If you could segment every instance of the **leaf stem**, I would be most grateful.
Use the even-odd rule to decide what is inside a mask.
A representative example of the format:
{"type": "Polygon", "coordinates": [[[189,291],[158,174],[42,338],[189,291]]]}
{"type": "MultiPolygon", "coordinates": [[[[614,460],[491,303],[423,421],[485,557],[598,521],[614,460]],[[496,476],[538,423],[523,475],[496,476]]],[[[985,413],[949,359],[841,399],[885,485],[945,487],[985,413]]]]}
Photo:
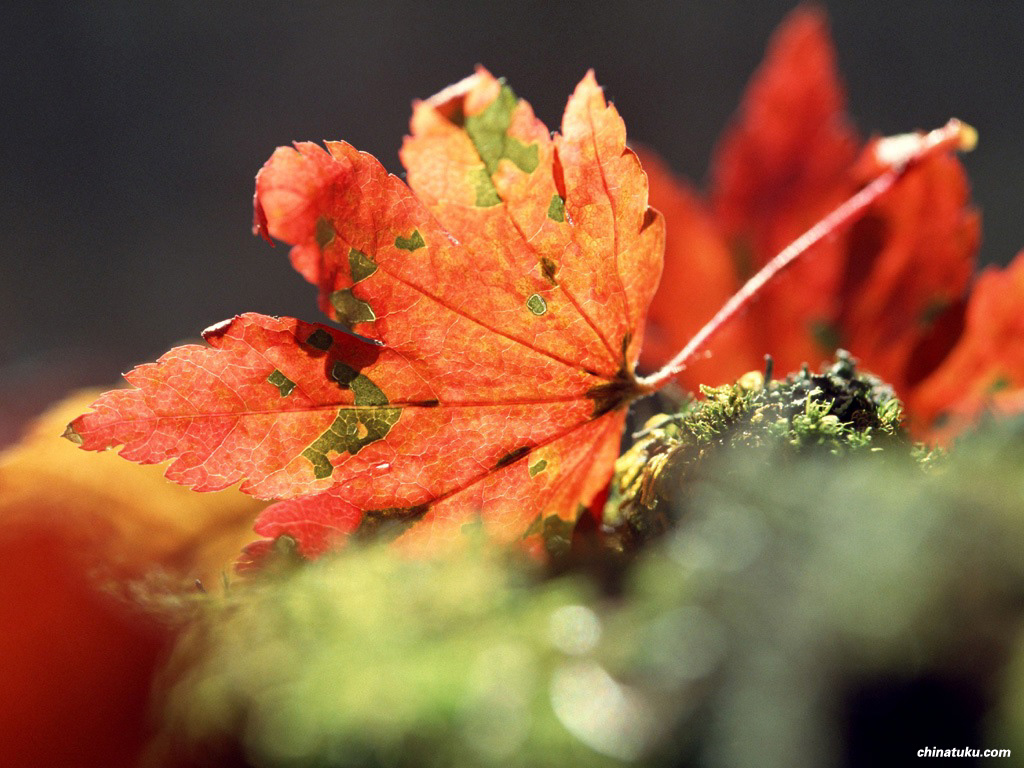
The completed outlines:
{"type": "Polygon", "coordinates": [[[696,353],[705,347],[713,336],[752,301],[768,283],[816,244],[859,218],[867,208],[894,185],[906,171],[938,152],[953,150],[970,151],[977,142],[977,133],[972,127],[954,118],[944,126],[927,133],[906,134],[880,139],[874,147],[875,160],[886,169],[872,181],[832,211],[782,250],[744,284],[690,340],[679,353],[660,370],[638,382],[643,391],[652,392],[660,389],[683,370],[696,353]]]}

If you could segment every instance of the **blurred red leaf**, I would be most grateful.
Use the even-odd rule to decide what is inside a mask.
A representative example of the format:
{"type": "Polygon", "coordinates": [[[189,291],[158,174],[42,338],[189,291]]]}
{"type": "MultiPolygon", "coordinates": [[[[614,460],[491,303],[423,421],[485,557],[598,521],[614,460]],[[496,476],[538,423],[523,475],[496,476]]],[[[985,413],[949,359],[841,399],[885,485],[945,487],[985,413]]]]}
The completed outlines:
{"type": "Polygon", "coordinates": [[[912,392],[909,404],[917,419],[942,437],[951,437],[973,421],[982,410],[991,409],[1000,412],[1024,412],[1024,279],[1024,252],[1020,252],[1006,269],[989,267],[978,277],[967,305],[964,332],[941,365],[912,392]]]}
{"type": "MultiPolygon", "coordinates": [[[[645,364],[656,366],[687,341],[712,314],[703,304],[715,305],[811,225],[877,175],[901,137],[869,141],[858,153],[858,140],[848,121],[824,14],[817,9],[799,8],[783,23],[747,90],[742,106],[715,153],[708,208],[684,181],[673,180],[652,152],[640,152],[651,179],[651,203],[666,213],[667,240],[664,278],[650,310],[645,364]],[[695,294],[694,274],[708,290],[699,302],[685,300],[695,294]]],[[[695,359],[677,379],[688,389],[732,379],[763,365],[763,354],[772,354],[778,372],[792,371],[804,363],[817,367],[841,347],[850,350],[866,368],[892,384],[910,406],[911,426],[926,435],[930,417],[914,412],[915,388],[937,369],[958,340],[980,236],[980,218],[971,205],[964,169],[952,152],[938,152],[915,166],[845,231],[835,233],[766,287],[753,304],[718,335],[708,359],[695,359]]]]}

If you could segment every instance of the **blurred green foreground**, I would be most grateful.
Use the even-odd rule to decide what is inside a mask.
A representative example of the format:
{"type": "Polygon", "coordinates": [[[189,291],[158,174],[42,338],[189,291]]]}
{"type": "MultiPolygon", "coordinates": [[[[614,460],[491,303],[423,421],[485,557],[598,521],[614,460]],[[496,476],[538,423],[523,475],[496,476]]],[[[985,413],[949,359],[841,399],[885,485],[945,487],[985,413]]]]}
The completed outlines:
{"type": "MultiPolygon", "coordinates": [[[[163,733],[152,755],[155,765],[171,758],[181,765],[324,766],[649,766],[810,767],[908,764],[922,747],[1009,748],[1024,754],[1024,421],[985,424],[943,456],[923,458],[886,426],[897,416],[875,390],[861,389],[883,413],[870,440],[837,428],[838,400],[818,409],[804,386],[802,406],[787,410],[789,420],[817,413],[810,440],[724,440],[722,430],[700,435],[682,428],[673,439],[690,444],[684,484],[662,486],[659,533],[633,549],[593,534],[549,571],[480,543],[457,555],[431,561],[402,560],[383,545],[356,547],[313,564],[291,564],[284,555],[266,575],[233,584],[225,597],[203,597],[166,674],[163,733]],[[700,439],[716,440],[717,450],[692,450],[700,439]]],[[[765,416],[749,418],[776,395],[740,404],[728,418],[764,422],[765,416]]],[[[716,400],[721,405],[747,396],[739,389],[716,400]]]]}

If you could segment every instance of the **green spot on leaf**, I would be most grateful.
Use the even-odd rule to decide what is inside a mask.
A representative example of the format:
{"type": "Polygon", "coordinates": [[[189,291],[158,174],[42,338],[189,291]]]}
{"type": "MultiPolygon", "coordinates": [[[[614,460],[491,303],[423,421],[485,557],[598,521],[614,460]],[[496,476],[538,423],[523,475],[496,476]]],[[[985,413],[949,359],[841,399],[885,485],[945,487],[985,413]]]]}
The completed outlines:
{"type": "Polygon", "coordinates": [[[950,301],[943,297],[935,297],[929,301],[923,310],[919,318],[919,323],[921,327],[928,329],[934,324],[950,305],[950,301]]]}
{"type": "Polygon", "coordinates": [[[528,145],[524,144],[516,138],[508,137],[506,141],[505,152],[505,157],[510,160],[519,168],[526,173],[532,173],[536,168],[539,162],[538,151],[538,147],[535,143],[528,145]]]}
{"type": "Polygon", "coordinates": [[[318,246],[322,250],[328,246],[334,239],[336,235],[335,229],[326,217],[322,216],[316,220],[315,231],[315,239],[318,246]]]}
{"type": "Polygon", "coordinates": [[[565,222],[565,200],[559,194],[554,194],[551,199],[547,213],[547,217],[557,222],[565,222]]]}
{"type": "Polygon", "coordinates": [[[346,364],[339,361],[334,364],[330,375],[337,381],[342,388],[352,390],[355,396],[355,405],[360,406],[375,406],[388,405],[389,401],[381,389],[370,379],[346,364]]]}
{"type": "Polygon", "coordinates": [[[809,327],[810,334],[820,348],[830,353],[838,349],[842,344],[841,334],[838,328],[834,325],[825,321],[818,320],[812,322],[809,327]]]}
{"type": "Polygon", "coordinates": [[[376,263],[364,253],[352,247],[349,254],[350,273],[352,277],[353,283],[357,283],[365,279],[375,273],[378,267],[376,263]]]}
{"type": "Polygon", "coordinates": [[[540,294],[532,294],[527,300],[526,304],[529,310],[535,315],[540,316],[545,314],[547,310],[547,305],[545,300],[540,294]]]}
{"type": "Polygon", "coordinates": [[[302,452],[302,456],[311,462],[316,479],[328,478],[333,472],[333,466],[327,457],[331,453],[349,453],[354,455],[367,445],[384,438],[399,419],[402,409],[389,406],[388,398],[372,380],[340,361],[334,364],[331,374],[342,388],[353,390],[356,407],[346,406],[340,408],[336,418],[329,428],[302,452]]]}
{"type": "Polygon", "coordinates": [[[368,303],[355,297],[349,288],[333,292],[330,296],[330,302],[334,309],[339,323],[351,330],[356,323],[374,321],[377,317],[368,303]]]}
{"type": "Polygon", "coordinates": [[[400,249],[412,252],[425,246],[425,242],[417,228],[408,238],[398,236],[395,240],[395,246],[400,249]]]}
{"type": "Polygon", "coordinates": [[[1012,384],[1012,380],[1004,374],[1001,374],[994,378],[988,386],[987,391],[988,394],[994,394],[1009,389],[1012,384]]]}
{"type": "Polygon", "coordinates": [[[475,192],[475,205],[478,207],[491,207],[499,204],[501,200],[493,183],[490,176],[485,168],[477,168],[470,171],[468,175],[468,182],[475,192]]]}
{"type": "Polygon", "coordinates": [[[332,346],[333,340],[330,334],[322,329],[316,329],[308,338],[306,342],[309,346],[326,352],[332,346]]]}
{"type": "Polygon", "coordinates": [[[498,96],[488,107],[478,114],[466,117],[465,122],[465,129],[485,165],[487,173],[491,177],[498,169],[500,160],[506,158],[526,173],[531,173],[536,169],[539,162],[539,151],[537,143],[527,145],[507,133],[515,109],[519,101],[510,87],[503,85],[498,96]]]}
{"type": "Polygon", "coordinates": [[[547,467],[547,463],[546,459],[541,459],[531,466],[529,468],[529,474],[531,478],[534,477],[541,472],[547,467]]]}
{"type": "Polygon", "coordinates": [[[275,369],[266,379],[272,385],[278,388],[281,397],[286,397],[290,395],[295,388],[296,384],[285,376],[280,370],[275,369]]]}
{"type": "Polygon", "coordinates": [[[341,408],[335,420],[329,428],[301,453],[313,465],[314,475],[318,480],[329,476],[333,473],[333,467],[328,458],[329,453],[342,453],[347,452],[354,455],[367,445],[384,438],[400,417],[401,408],[374,407],[372,408],[341,408]]]}

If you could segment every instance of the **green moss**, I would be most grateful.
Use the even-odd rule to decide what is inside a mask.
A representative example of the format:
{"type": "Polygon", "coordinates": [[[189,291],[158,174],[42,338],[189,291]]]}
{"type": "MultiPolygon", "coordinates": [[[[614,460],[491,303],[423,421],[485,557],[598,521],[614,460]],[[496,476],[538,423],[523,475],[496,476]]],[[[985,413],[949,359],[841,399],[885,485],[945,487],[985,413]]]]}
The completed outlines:
{"type": "Polygon", "coordinates": [[[701,388],[702,398],[687,402],[678,413],[655,415],[640,433],[636,444],[617,462],[612,495],[606,511],[606,522],[621,540],[618,546],[629,549],[669,528],[684,512],[686,487],[702,470],[703,462],[725,451],[746,448],[783,447],[790,452],[818,452],[837,457],[855,452],[912,451],[912,443],[901,428],[902,408],[891,389],[875,377],[858,372],[853,358],[841,350],[834,364],[816,375],[805,369],[782,380],[765,381],[759,373],[748,374],[735,384],[701,388]]]}

